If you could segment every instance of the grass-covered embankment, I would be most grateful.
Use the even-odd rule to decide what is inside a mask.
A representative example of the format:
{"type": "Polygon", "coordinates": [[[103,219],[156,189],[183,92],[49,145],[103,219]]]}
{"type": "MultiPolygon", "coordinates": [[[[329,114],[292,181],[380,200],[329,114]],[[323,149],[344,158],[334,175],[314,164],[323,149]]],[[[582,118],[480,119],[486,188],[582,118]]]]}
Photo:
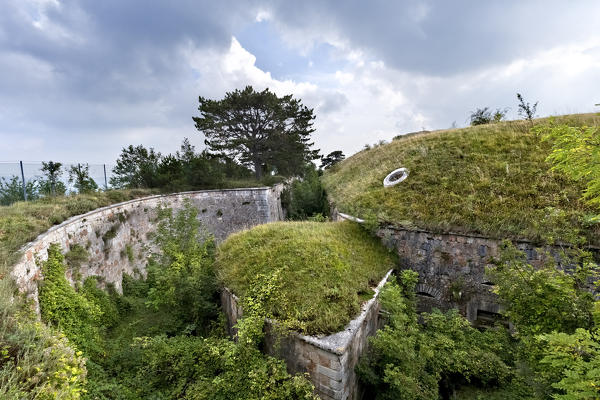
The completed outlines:
{"type": "Polygon", "coordinates": [[[113,190],[106,192],[99,192],[69,196],[48,197],[29,202],[18,202],[8,206],[0,206],[0,278],[9,272],[9,268],[17,261],[19,248],[53,226],[61,223],[70,217],[86,213],[98,208],[125,201],[158,193],[156,190],[133,189],[131,190],[113,190]]]}
{"type": "MultiPolygon", "coordinates": [[[[531,129],[528,121],[510,121],[459,129],[440,131],[397,138],[390,143],[360,152],[336,165],[324,175],[323,181],[330,198],[341,211],[409,228],[417,227],[438,232],[456,232],[482,234],[493,237],[560,240],[572,234],[574,229],[581,229],[591,242],[600,242],[600,225],[588,223],[589,217],[595,213],[581,200],[584,184],[567,179],[563,174],[551,171],[551,164],[545,161],[551,150],[551,143],[543,142],[531,129]],[[384,188],[382,182],[388,173],[399,167],[407,167],[410,172],[409,178],[394,187],[384,188]]],[[[596,114],[583,114],[556,118],[558,122],[574,125],[600,126],[600,117],[596,114]]],[[[548,119],[538,119],[535,124],[545,123],[548,119]]]]}
{"type": "Polygon", "coordinates": [[[326,334],[338,331],[356,316],[362,302],[372,296],[372,289],[388,271],[396,266],[395,255],[382,246],[378,239],[372,237],[357,224],[348,222],[330,223],[306,222],[280,222],[260,226],[232,235],[219,247],[216,264],[217,274],[222,283],[242,298],[259,281],[271,281],[267,278],[275,275],[273,301],[268,303],[267,313],[291,328],[309,334],[326,334]]]}

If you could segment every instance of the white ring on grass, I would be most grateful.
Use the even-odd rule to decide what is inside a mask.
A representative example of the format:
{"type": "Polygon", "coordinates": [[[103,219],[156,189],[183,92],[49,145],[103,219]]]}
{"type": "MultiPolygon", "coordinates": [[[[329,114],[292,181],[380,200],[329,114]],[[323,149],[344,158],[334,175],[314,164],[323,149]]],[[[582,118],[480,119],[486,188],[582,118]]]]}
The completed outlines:
{"type": "Polygon", "coordinates": [[[359,223],[364,223],[364,220],[350,215],[339,212],[339,216],[343,219],[356,222],[359,223]]]}
{"type": "Polygon", "coordinates": [[[404,168],[398,168],[387,175],[383,181],[383,186],[386,187],[390,187],[395,185],[403,181],[408,177],[409,173],[408,169],[404,168]]]}

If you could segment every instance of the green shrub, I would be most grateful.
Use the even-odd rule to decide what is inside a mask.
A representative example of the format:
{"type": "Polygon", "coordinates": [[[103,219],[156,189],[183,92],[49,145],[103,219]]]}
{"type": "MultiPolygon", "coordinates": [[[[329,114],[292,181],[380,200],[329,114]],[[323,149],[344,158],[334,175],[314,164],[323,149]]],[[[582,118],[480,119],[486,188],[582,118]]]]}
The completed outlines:
{"type": "Polygon", "coordinates": [[[179,316],[182,322],[201,331],[208,321],[217,315],[217,287],[213,267],[215,246],[213,237],[202,228],[197,217],[198,211],[188,200],[182,209],[174,215],[171,209],[165,209],[159,210],[159,222],[156,233],[155,242],[160,250],[158,254],[153,255],[148,265],[148,281],[150,286],[147,303],[156,309],[166,306],[179,316]]]}
{"type": "MultiPolygon", "coordinates": [[[[0,206],[4,206],[9,205],[18,201],[24,201],[23,184],[21,179],[16,176],[12,176],[10,179],[0,178],[0,206]]],[[[28,200],[34,200],[39,198],[39,183],[35,180],[30,180],[26,182],[25,189],[28,200]]]]}
{"type": "Polygon", "coordinates": [[[110,328],[115,326],[119,323],[120,315],[115,298],[119,296],[115,291],[113,286],[109,285],[106,291],[99,287],[98,279],[95,277],[88,277],[84,282],[80,292],[89,302],[96,305],[100,308],[101,314],[98,320],[99,325],[104,329],[110,328]]]}
{"type": "Polygon", "coordinates": [[[553,257],[549,257],[546,265],[536,268],[527,263],[526,256],[507,241],[495,266],[487,272],[495,284],[495,290],[505,308],[505,313],[513,323],[519,343],[518,362],[525,366],[518,371],[522,380],[533,389],[537,398],[574,399],[600,398],[600,388],[597,384],[600,373],[600,334],[599,319],[600,303],[589,291],[589,280],[598,276],[598,270],[589,253],[573,248],[561,253],[561,261],[570,273],[559,269],[553,257]]]}
{"type": "Polygon", "coordinates": [[[100,332],[98,327],[102,316],[102,311],[99,306],[85,297],[70,286],[65,276],[66,268],[64,264],[64,258],[57,244],[52,244],[48,250],[48,260],[42,265],[42,271],[44,278],[39,284],[39,301],[42,320],[51,326],[57,327],[81,350],[87,355],[95,354],[100,352],[100,332]]]}
{"type": "Polygon", "coordinates": [[[402,272],[397,282],[388,282],[380,295],[380,300],[389,323],[370,340],[370,348],[367,354],[361,359],[356,372],[365,386],[368,398],[385,399],[390,398],[412,400],[418,399],[427,400],[438,398],[439,394],[451,395],[460,383],[476,382],[482,386],[497,387],[508,383],[512,375],[511,364],[512,360],[509,334],[503,329],[494,329],[482,332],[470,326],[469,322],[455,310],[444,314],[439,311],[421,314],[422,324],[419,323],[414,300],[414,291],[418,273],[406,270],[402,272]]]}
{"type": "Polygon", "coordinates": [[[329,205],[325,191],[321,183],[319,173],[315,168],[313,164],[307,168],[303,179],[294,180],[282,193],[282,206],[287,212],[287,217],[292,220],[303,220],[316,215],[320,215],[325,217],[329,216],[329,205]]]}
{"type": "Polygon", "coordinates": [[[74,350],[66,338],[52,329],[38,322],[34,322],[30,316],[2,314],[0,318],[2,322],[0,329],[0,398],[8,400],[32,400],[37,399],[76,400],[80,398],[86,381],[86,370],[82,353],[74,350]]]}

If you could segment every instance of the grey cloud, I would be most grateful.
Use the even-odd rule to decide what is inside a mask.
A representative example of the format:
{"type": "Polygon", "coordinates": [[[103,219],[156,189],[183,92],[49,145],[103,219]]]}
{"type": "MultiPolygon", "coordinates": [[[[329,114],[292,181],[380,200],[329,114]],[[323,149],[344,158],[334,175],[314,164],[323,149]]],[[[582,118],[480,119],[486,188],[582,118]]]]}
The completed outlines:
{"type": "Polygon", "coordinates": [[[324,94],[316,110],[318,114],[327,114],[335,112],[341,110],[349,102],[347,97],[344,93],[338,92],[328,93],[324,94]]]}
{"type": "Polygon", "coordinates": [[[274,18],[282,29],[293,29],[306,32],[334,32],[354,46],[398,69],[433,75],[444,76],[478,69],[528,55],[533,51],[563,43],[568,39],[571,43],[587,39],[597,32],[597,19],[600,14],[600,4],[594,1],[566,2],[557,0],[515,1],[430,1],[409,0],[392,2],[384,0],[331,2],[318,0],[307,0],[299,2],[272,1],[270,5],[274,18]]]}

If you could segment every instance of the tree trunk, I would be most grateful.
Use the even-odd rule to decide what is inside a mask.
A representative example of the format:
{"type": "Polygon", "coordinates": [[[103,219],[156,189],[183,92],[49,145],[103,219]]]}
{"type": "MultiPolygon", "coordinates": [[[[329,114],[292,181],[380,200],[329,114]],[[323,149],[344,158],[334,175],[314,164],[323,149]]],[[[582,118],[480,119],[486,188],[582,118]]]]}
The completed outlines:
{"type": "Polygon", "coordinates": [[[259,160],[256,160],[255,158],[254,162],[255,176],[256,180],[261,180],[262,178],[262,165],[259,160]]]}

